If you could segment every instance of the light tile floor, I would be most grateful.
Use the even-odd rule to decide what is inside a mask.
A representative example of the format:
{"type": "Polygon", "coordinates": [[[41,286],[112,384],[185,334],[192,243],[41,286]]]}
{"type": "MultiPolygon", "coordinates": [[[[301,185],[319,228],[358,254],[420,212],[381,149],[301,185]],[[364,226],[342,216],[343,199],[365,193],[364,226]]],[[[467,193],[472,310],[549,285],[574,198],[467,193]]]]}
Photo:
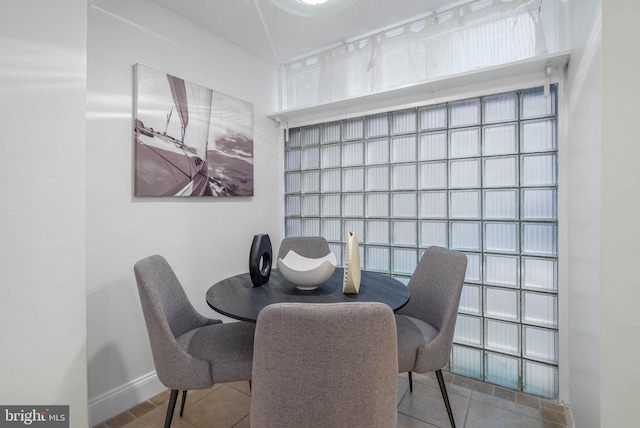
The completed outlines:
{"type": "MultiPolygon", "coordinates": [[[[557,402],[503,388],[443,371],[456,424],[460,428],[513,428],[550,428],[573,427],[569,409],[557,402]]],[[[250,391],[248,381],[213,385],[209,390],[189,391],[183,417],[179,418],[180,394],[172,424],[172,428],[249,428],[250,391]]],[[[398,377],[398,428],[420,428],[449,427],[449,421],[435,376],[414,374],[413,393],[409,393],[408,379],[405,374],[398,377]]],[[[136,427],[151,428],[163,426],[169,395],[166,391],[99,425],[95,428],[132,428],[136,427]]]]}

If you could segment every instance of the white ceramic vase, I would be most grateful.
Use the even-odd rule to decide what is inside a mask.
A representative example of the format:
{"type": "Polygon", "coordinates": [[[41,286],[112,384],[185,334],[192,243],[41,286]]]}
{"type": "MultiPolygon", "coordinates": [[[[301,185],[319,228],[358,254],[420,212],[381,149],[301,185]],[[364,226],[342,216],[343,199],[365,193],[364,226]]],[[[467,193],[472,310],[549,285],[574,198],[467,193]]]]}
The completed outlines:
{"type": "Polygon", "coordinates": [[[349,232],[346,245],[344,264],[343,293],[350,294],[355,294],[359,292],[361,276],[360,265],[359,246],[357,238],[353,232],[349,232]]]}

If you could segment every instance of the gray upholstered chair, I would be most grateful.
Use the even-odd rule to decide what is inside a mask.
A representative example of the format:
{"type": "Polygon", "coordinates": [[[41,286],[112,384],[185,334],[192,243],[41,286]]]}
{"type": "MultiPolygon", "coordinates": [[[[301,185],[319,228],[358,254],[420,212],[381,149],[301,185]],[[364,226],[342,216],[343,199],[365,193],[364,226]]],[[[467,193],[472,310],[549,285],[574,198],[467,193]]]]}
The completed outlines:
{"type": "Polygon", "coordinates": [[[409,282],[411,297],[407,305],[396,313],[399,373],[409,372],[410,392],[412,392],[412,372],[421,373],[435,372],[445,404],[451,425],[456,427],[441,370],[449,361],[460,297],[466,272],[467,258],[463,253],[439,247],[429,247],[425,252],[409,282]]]}
{"type": "Polygon", "coordinates": [[[299,255],[310,258],[320,258],[325,256],[330,253],[330,249],[326,239],[318,236],[319,237],[290,237],[284,238],[281,242],[278,254],[278,259],[285,257],[290,250],[295,251],[299,255]]]}
{"type": "Polygon", "coordinates": [[[251,380],[253,345],[255,325],[250,323],[238,322],[224,324],[219,320],[209,319],[198,313],[189,301],[183,288],[170,266],[162,256],[154,255],[138,261],[134,267],[134,271],[151,346],[153,358],[158,378],[171,392],[165,420],[165,428],[170,426],[179,390],[183,391],[180,417],[183,413],[187,390],[204,389],[210,388],[214,383],[245,380],[251,380]]]}
{"type": "Polygon", "coordinates": [[[281,303],[268,306],[258,316],[255,338],[250,423],[251,428],[334,428],[339,427],[383,428],[397,427],[397,360],[396,329],[393,313],[388,306],[380,303],[340,303],[328,304],[281,303]]]}

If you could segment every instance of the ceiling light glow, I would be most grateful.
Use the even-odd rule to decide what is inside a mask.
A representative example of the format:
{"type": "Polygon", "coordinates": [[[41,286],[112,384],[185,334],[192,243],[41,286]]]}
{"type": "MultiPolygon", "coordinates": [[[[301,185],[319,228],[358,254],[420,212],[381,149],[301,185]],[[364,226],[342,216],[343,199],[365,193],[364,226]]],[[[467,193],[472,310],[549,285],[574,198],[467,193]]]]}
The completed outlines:
{"type": "Polygon", "coordinates": [[[300,16],[311,17],[317,17],[331,15],[341,12],[358,0],[275,0],[271,0],[272,3],[279,8],[289,13],[300,16]]]}
{"type": "Polygon", "coordinates": [[[327,2],[329,0],[298,0],[299,2],[304,4],[307,5],[319,5],[327,2]]]}

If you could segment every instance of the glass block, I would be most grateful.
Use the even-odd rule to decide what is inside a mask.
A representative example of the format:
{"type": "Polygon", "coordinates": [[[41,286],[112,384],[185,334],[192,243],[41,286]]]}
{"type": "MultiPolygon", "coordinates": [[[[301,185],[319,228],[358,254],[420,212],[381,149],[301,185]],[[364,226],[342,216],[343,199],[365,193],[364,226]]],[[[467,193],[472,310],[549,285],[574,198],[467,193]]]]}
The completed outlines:
{"type": "Polygon", "coordinates": [[[385,165],[386,166],[382,166],[366,167],[366,190],[371,191],[385,190],[389,190],[389,167],[385,165]]]}
{"type": "Polygon", "coordinates": [[[500,319],[510,321],[519,321],[519,292],[515,290],[489,287],[485,287],[484,303],[485,301],[484,315],[487,317],[500,319]]]}
{"type": "Polygon", "coordinates": [[[451,219],[480,219],[480,190],[474,190],[472,191],[451,191],[449,195],[449,213],[451,219]]]}
{"type": "Polygon", "coordinates": [[[485,347],[492,350],[519,356],[520,352],[520,325],[518,324],[499,321],[489,319],[485,319],[485,347]]]}
{"type": "Polygon", "coordinates": [[[436,162],[420,163],[419,168],[420,177],[419,181],[421,189],[446,189],[447,185],[447,161],[442,162],[436,162]]]}
{"type": "Polygon", "coordinates": [[[285,195],[285,216],[299,216],[301,212],[300,196],[296,195],[285,195]]]}
{"type": "Polygon", "coordinates": [[[441,129],[447,127],[447,109],[445,103],[440,105],[438,105],[423,107],[418,109],[418,114],[420,125],[420,130],[441,129]]]}
{"type": "Polygon", "coordinates": [[[413,192],[409,193],[394,193],[391,195],[392,199],[392,217],[411,217],[415,218],[417,211],[417,202],[416,193],[413,192]]]}
{"type": "Polygon", "coordinates": [[[301,182],[301,174],[298,172],[286,172],[285,175],[285,193],[296,193],[300,192],[301,182]]]}
{"type": "Polygon", "coordinates": [[[321,227],[322,231],[321,236],[322,236],[329,241],[341,241],[341,223],[340,219],[321,219],[321,227]]]}
{"type": "Polygon", "coordinates": [[[414,132],[416,131],[416,112],[415,108],[410,110],[399,111],[392,113],[392,133],[395,134],[414,132]]]}
{"type": "Polygon", "coordinates": [[[522,254],[538,255],[553,256],[557,255],[557,226],[553,224],[524,223],[522,226],[522,254]]]}
{"type": "Polygon", "coordinates": [[[556,100],[557,86],[553,84],[550,88],[549,96],[544,96],[544,87],[540,87],[524,90],[521,92],[521,118],[524,119],[552,115],[556,115],[556,100]]]}
{"type": "Polygon", "coordinates": [[[483,98],[483,119],[484,123],[501,122],[509,121],[517,119],[517,108],[518,104],[517,93],[513,92],[489,96],[483,98]]]}
{"type": "Polygon", "coordinates": [[[434,132],[432,133],[427,133],[419,135],[419,145],[418,156],[419,160],[426,160],[447,159],[447,132],[434,132]]]}
{"type": "Polygon", "coordinates": [[[449,166],[449,182],[451,188],[480,187],[480,159],[471,159],[469,160],[464,160],[450,161],[449,166]]]}
{"type": "Polygon", "coordinates": [[[517,257],[497,255],[487,255],[484,256],[484,264],[485,262],[484,273],[485,277],[484,282],[485,284],[509,287],[518,287],[519,265],[519,258],[517,257]]]}
{"type": "Polygon", "coordinates": [[[478,379],[482,379],[482,350],[460,346],[453,345],[450,363],[450,371],[457,374],[478,379]]]}
{"type": "Polygon", "coordinates": [[[321,130],[321,143],[323,144],[336,142],[340,142],[340,128],[341,130],[340,122],[333,122],[331,123],[327,123],[322,125],[321,130]]]}
{"type": "Polygon", "coordinates": [[[309,148],[302,149],[301,156],[301,169],[314,169],[319,168],[320,164],[320,152],[318,147],[313,147],[309,148]]]}
{"type": "Polygon", "coordinates": [[[368,246],[366,249],[366,256],[365,260],[366,264],[366,270],[378,272],[390,272],[390,253],[389,248],[385,247],[376,247],[368,246]]]}
{"type": "Polygon", "coordinates": [[[482,346],[482,318],[463,315],[458,315],[455,326],[454,337],[454,342],[473,346],[482,346]]]}
{"type": "Polygon", "coordinates": [[[321,195],[321,216],[340,216],[341,210],[341,195],[321,195]]]}
{"type": "Polygon", "coordinates": [[[397,245],[408,245],[413,246],[417,245],[417,225],[415,221],[392,221],[392,244],[397,245]]]}
{"type": "Polygon", "coordinates": [[[343,140],[346,141],[364,138],[364,118],[356,118],[352,119],[343,121],[342,126],[342,132],[343,140]]]}
{"type": "Polygon", "coordinates": [[[379,140],[371,140],[366,142],[366,163],[367,165],[383,163],[387,163],[389,160],[389,139],[381,139],[379,140]]]}
{"type": "Polygon", "coordinates": [[[556,189],[522,189],[522,220],[555,220],[557,217],[557,194],[556,189]]]}
{"type": "Polygon", "coordinates": [[[343,193],[342,208],[342,215],[345,217],[364,217],[364,196],[365,195],[361,194],[343,193]]]}
{"type": "Polygon", "coordinates": [[[523,122],[521,126],[521,152],[534,152],[551,151],[557,149],[557,123],[555,119],[549,119],[547,120],[523,122]]]}
{"type": "Polygon", "coordinates": [[[482,153],[486,156],[512,154],[517,152],[517,124],[506,124],[508,125],[492,126],[487,126],[483,128],[483,136],[482,153]]]}
{"type": "Polygon", "coordinates": [[[557,261],[552,259],[541,259],[537,258],[523,257],[522,260],[522,288],[533,289],[547,291],[557,291],[557,261]]]}
{"type": "Polygon", "coordinates": [[[393,191],[394,190],[416,189],[416,168],[415,164],[404,164],[402,165],[393,165],[392,168],[392,183],[391,181],[393,191]]]}
{"type": "Polygon", "coordinates": [[[301,173],[301,190],[303,193],[308,192],[320,192],[320,175],[319,171],[306,171],[301,173]]]}
{"type": "Polygon", "coordinates": [[[320,236],[320,223],[319,219],[302,219],[302,236],[320,236]]]}
{"type": "Polygon", "coordinates": [[[366,195],[366,217],[389,217],[389,197],[387,193],[370,193],[366,195]]]}
{"type": "Polygon", "coordinates": [[[319,195],[316,194],[312,195],[301,195],[301,210],[302,216],[314,216],[318,217],[320,213],[320,200],[319,195]]]}
{"type": "Polygon", "coordinates": [[[285,169],[287,171],[300,169],[300,150],[286,150],[285,153],[285,169]]]}
{"type": "Polygon", "coordinates": [[[514,253],[518,252],[518,227],[517,223],[498,223],[488,222],[484,224],[484,250],[486,251],[506,253],[514,253]]]}
{"type": "MultiPolygon", "coordinates": [[[[342,235],[345,242],[349,232],[355,233],[356,237],[359,242],[365,242],[365,235],[364,220],[344,219],[343,222],[343,228],[342,235]]],[[[361,250],[361,256],[362,258],[363,253],[361,250]]]]}
{"type": "Polygon", "coordinates": [[[402,137],[394,137],[391,141],[391,162],[408,162],[415,161],[417,152],[416,143],[416,136],[404,136],[402,137]]]}
{"type": "Polygon", "coordinates": [[[477,285],[464,284],[462,289],[458,311],[462,313],[481,315],[482,311],[481,294],[481,286],[477,285]]]}
{"type": "Polygon", "coordinates": [[[301,219],[297,218],[285,218],[285,236],[302,236],[302,223],[301,219]]]}
{"type": "Polygon", "coordinates": [[[449,158],[471,157],[480,155],[480,128],[466,128],[464,129],[450,131],[449,136],[449,158]]]}
{"type": "Polygon", "coordinates": [[[323,169],[321,172],[321,192],[340,192],[341,188],[341,169],[323,169]]]}
{"type": "Polygon", "coordinates": [[[557,163],[555,154],[548,154],[546,155],[526,155],[521,157],[521,182],[522,186],[553,186],[557,184],[557,163]]]}
{"type": "Polygon", "coordinates": [[[332,243],[330,241],[329,245],[330,251],[335,255],[336,259],[336,266],[341,267],[343,266],[343,248],[342,244],[332,243]]]}
{"type": "Polygon", "coordinates": [[[518,183],[518,174],[517,170],[518,160],[516,156],[512,157],[487,158],[483,159],[484,163],[483,174],[483,183],[485,187],[516,187],[518,183]]]}
{"type": "Polygon", "coordinates": [[[341,146],[337,145],[332,145],[328,146],[321,147],[321,164],[322,168],[326,168],[337,167],[341,166],[341,146]]]}
{"type": "Polygon", "coordinates": [[[450,222],[450,245],[452,249],[478,251],[481,249],[481,228],[479,222],[450,222]]]}
{"type": "Polygon", "coordinates": [[[419,246],[425,248],[432,246],[438,246],[446,248],[448,247],[448,221],[421,221],[419,225],[419,246]]]}
{"type": "Polygon", "coordinates": [[[558,320],[557,295],[539,293],[527,292],[523,292],[523,322],[529,324],[540,326],[555,328],[557,327],[558,320]]]}
{"type": "Polygon", "coordinates": [[[441,191],[437,192],[419,192],[419,218],[447,218],[447,191],[441,191]]]}
{"type": "Polygon", "coordinates": [[[483,206],[484,210],[484,218],[492,220],[517,220],[518,216],[518,190],[512,189],[507,190],[486,190],[483,192],[484,198],[484,202],[483,206]]]}
{"type": "Polygon", "coordinates": [[[389,238],[390,234],[390,226],[388,220],[366,220],[366,244],[389,244],[390,240],[389,238]]]}
{"type": "Polygon", "coordinates": [[[482,276],[481,270],[482,268],[481,255],[473,253],[467,253],[467,267],[465,275],[465,282],[474,282],[478,283],[481,282],[482,276]]]}
{"type": "Polygon", "coordinates": [[[466,100],[453,102],[449,104],[449,126],[452,127],[476,125],[480,123],[480,99],[468,99],[466,100]]]}
{"type": "Polygon", "coordinates": [[[528,326],[524,326],[523,357],[540,361],[551,363],[558,363],[558,332],[553,330],[537,328],[528,326]]]}
{"type": "Polygon", "coordinates": [[[487,352],[485,355],[486,360],[485,375],[485,381],[514,389],[519,389],[519,380],[521,376],[520,369],[520,360],[517,358],[487,352]]]}
{"type": "Polygon", "coordinates": [[[525,361],[524,366],[523,390],[524,392],[538,395],[554,399],[558,398],[558,371],[557,367],[525,361]]]}
{"type": "Polygon", "coordinates": [[[392,248],[392,273],[397,274],[404,274],[409,276],[413,274],[417,265],[417,254],[416,250],[412,249],[392,248]]]}
{"type": "Polygon", "coordinates": [[[287,142],[286,143],[286,147],[288,148],[295,147],[299,147],[301,144],[301,130],[300,128],[296,128],[294,129],[290,129],[288,133],[289,138],[287,142]]]}
{"type": "Polygon", "coordinates": [[[389,133],[389,125],[388,114],[384,113],[386,114],[382,114],[371,116],[365,117],[366,123],[365,122],[366,129],[366,137],[376,137],[390,134],[389,133]]]}
{"type": "Polygon", "coordinates": [[[315,145],[319,144],[320,138],[320,128],[317,126],[306,127],[301,129],[301,134],[300,139],[303,146],[311,145],[315,145]]]}
{"type": "Polygon", "coordinates": [[[359,165],[363,164],[364,160],[364,142],[356,142],[354,143],[348,143],[342,145],[342,165],[345,166],[359,165]]]}
{"type": "Polygon", "coordinates": [[[364,191],[364,168],[349,168],[343,170],[342,176],[343,186],[343,192],[356,191],[364,191]]]}

